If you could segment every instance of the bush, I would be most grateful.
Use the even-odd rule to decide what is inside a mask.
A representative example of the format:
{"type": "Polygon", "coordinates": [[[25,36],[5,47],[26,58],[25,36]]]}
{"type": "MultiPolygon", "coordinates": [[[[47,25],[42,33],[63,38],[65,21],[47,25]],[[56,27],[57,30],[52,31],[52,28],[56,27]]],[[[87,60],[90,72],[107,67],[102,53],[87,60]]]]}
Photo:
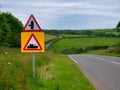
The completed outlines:
{"type": "Polygon", "coordinates": [[[82,53],[84,51],[80,48],[73,48],[69,49],[66,49],[61,52],[64,54],[75,54],[82,53]]]}
{"type": "Polygon", "coordinates": [[[84,48],[77,48],[65,49],[61,52],[64,54],[75,54],[84,53],[90,50],[94,50],[103,49],[107,49],[109,47],[107,46],[97,46],[93,45],[95,46],[91,46],[84,48]]]}
{"type": "Polygon", "coordinates": [[[120,42],[118,43],[117,44],[110,47],[108,47],[107,51],[111,53],[114,53],[119,54],[120,52],[120,42]]]}
{"type": "Polygon", "coordinates": [[[114,52],[116,53],[120,53],[120,42],[116,44],[115,47],[114,52]]]}
{"type": "Polygon", "coordinates": [[[23,28],[23,26],[21,22],[15,17],[10,13],[6,12],[8,13],[0,13],[0,43],[1,41],[0,46],[15,47],[20,47],[20,34],[23,28]]]}
{"type": "Polygon", "coordinates": [[[87,47],[88,50],[94,50],[101,49],[105,49],[109,47],[107,46],[98,46],[94,45],[94,46],[87,47]]]}

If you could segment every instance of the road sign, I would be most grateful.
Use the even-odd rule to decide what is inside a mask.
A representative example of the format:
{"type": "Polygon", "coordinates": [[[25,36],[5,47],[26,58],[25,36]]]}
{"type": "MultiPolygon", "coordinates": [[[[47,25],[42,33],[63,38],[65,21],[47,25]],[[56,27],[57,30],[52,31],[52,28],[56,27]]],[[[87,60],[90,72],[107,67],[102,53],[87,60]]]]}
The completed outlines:
{"type": "Polygon", "coordinates": [[[35,36],[36,35],[32,34],[26,44],[24,48],[24,50],[42,50],[42,48],[35,36]]]}
{"type": "Polygon", "coordinates": [[[38,32],[42,31],[39,25],[33,15],[31,15],[28,20],[26,24],[23,29],[23,32],[29,32],[38,31],[38,32]]]}
{"type": "Polygon", "coordinates": [[[44,52],[44,32],[22,32],[21,35],[21,52],[44,52]]]}

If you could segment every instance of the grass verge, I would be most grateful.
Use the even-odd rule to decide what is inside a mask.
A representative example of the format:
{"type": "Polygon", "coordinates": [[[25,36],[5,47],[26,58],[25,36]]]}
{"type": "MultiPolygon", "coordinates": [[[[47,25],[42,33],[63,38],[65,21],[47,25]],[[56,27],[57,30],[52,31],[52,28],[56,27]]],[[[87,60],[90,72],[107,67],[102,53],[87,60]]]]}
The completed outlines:
{"type": "Polygon", "coordinates": [[[12,48],[0,47],[0,86],[0,90],[95,90],[95,88],[90,84],[89,80],[85,78],[85,77],[78,67],[78,66],[74,65],[76,64],[66,56],[61,54],[57,54],[50,51],[46,51],[45,53],[35,53],[36,67],[36,79],[32,78],[31,73],[31,57],[32,57],[31,53],[21,53],[19,48],[12,48]]]}

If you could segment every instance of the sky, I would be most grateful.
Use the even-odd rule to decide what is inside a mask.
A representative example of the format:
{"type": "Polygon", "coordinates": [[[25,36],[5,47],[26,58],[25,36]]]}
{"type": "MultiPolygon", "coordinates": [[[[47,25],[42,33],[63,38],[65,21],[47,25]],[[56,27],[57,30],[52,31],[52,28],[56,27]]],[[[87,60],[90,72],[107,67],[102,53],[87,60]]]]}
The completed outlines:
{"type": "Polygon", "coordinates": [[[59,29],[57,30],[64,29],[74,30],[93,29],[98,29],[111,28],[115,28],[117,24],[120,20],[120,0],[0,0],[0,6],[1,4],[0,11],[3,12],[9,12],[16,17],[25,25],[30,15],[33,14],[39,24],[42,29],[59,29]]]}

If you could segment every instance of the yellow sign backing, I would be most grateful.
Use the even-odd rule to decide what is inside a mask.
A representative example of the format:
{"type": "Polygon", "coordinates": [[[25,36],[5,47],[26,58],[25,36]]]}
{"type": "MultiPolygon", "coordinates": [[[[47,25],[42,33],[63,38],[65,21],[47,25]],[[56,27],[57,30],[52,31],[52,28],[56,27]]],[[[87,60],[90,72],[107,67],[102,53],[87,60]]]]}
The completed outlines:
{"type": "Polygon", "coordinates": [[[44,52],[44,32],[22,32],[21,35],[21,52],[44,52]]]}

